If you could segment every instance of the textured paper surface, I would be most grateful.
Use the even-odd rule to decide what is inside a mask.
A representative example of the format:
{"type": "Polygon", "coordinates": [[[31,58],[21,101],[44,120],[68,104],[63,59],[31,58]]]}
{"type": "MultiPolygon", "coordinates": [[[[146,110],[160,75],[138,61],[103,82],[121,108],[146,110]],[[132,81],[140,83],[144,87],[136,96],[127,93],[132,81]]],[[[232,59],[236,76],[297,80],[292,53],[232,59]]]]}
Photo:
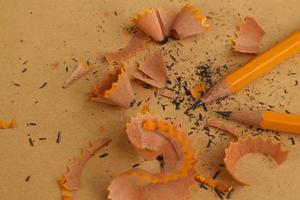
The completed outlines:
{"type": "MultiPolygon", "coordinates": [[[[171,117],[173,121],[181,125],[188,133],[195,124],[189,121],[187,116],[183,114],[186,109],[182,104],[181,109],[176,110],[170,99],[160,97],[155,98],[153,90],[143,88],[134,83],[136,103],[128,110],[88,101],[87,95],[94,83],[112,69],[103,59],[104,53],[114,51],[126,45],[129,38],[122,33],[128,26],[130,16],[148,7],[181,8],[187,1],[154,1],[122,0],[103,1],[88,0],[76,1],[0,0],[1,11],[0,16],[0,87],[0,118],[4,120],[17,119],[18,127],[14,129],[0,130],[0,199],[7,200],[57,200],[61,198],[57,181],[66,170],[66,166],[71,158],[79,154],[81,148],[87,146],[88,141],[100,137],[112,137],[112,143],[107,147],[99,151],[87,164],[83,171],[81,188],[76,195],[76,199],[85,200],[106,199],[109,182],[113,177],[139,163],[150,170],[152,165],[143,164],[127,140],[125,132],[125,124],[144,104],[149,104],[152,113],[171,117]],[[63,83],[77,66],[75,60],[89,61],[95,65],[95,69],[85,77],[76,82],[66,89],[62,88],[63,83]],[[60,143],[56,143],[58,131],[61,133],[60,143]],[[109,153],[107,157],[98,158],[105,153],[109,153]],[[29,142],[29,138],[34,140],[32,147],[29,142]],[[166,105],[164,112],[161,104],[166,105]],[[38,138],[48,138],[43,141],[38,138]],[[46,82],[45,86],[40,88],[46,82]]],[[[232,97],[207,106],[209,112],[205,112],[202,108],[192,113],[203,115],[203,121],[199,121],[197,128],[190,136],[199,150],[199,168],[203,174],[212,177],[218,170],[222,170],[216,180],[234,184],[236,188],[231,199],[300,199],[300,136],[293,136],[295,144],[289,139],[292,135],[258,131],[257,133],[279,139],[290,152],[287,162],[278,167],[266,157],[258,155],[248,155],[239,162],[236,174],[252,186],[239,188],[223,167],[224,150],[229,144],[231,137],[211,127],[209,136],[203,128],[205,119],[213,114],[214,110],[260,109],[271,109],[275,111],[287,111],[300,114],[300,54],[283,63],[267,75],[232,97]],[[212,141],[207,149],[209,137],[212,141]]],[[[200,7],[203,14],[210,17],[211,28],[201,35],[177,42],[172,41],[162,46],[153,43],[148,45],[149,49],[128,61],[129,71],[133,71],[136,61],[156,49],[164,48],[166,65],[176,62],[168,72],[173,86],[175,82],[175,72],[184,77],[190,89],[198,83],[190,81],[196,67],[201,63],[210,63],[212,72],[227,63],[228,70],[222,70],[212,76],[212,82],[216,81],[226,74],[250,60],[253,56],[236,53],[231,50],[232,42],[237,27],[246,15],[254,16],[266,33],[262,41],[261,52],[300,28],[299,0],[258,0],[238,1],[204,0],[191,3],[200,7]],[[170,57],[171,53],[177,62],[170,57]]],[[[219,199],[214,192],[196,187],[192,199],[219,199]]],[[[242,131],[248,127],[240,125],[242,131]]],[[[182,89],[181,96],[185,96],[182,89]]]]}

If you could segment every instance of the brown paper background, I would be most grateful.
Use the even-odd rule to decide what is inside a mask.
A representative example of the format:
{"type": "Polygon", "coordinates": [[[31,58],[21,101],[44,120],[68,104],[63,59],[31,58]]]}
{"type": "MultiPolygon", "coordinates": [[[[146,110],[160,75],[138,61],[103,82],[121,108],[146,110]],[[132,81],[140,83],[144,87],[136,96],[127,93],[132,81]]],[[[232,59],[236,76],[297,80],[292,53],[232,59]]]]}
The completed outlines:
{"type": "MultiPolygon", "coordinates": [[[[104,52],[117,50],[125,45],[128,40],[122,33],[132,15],[148,7],[180,8],[186,1],[161,1],[116,0],[108,1],[84,0],[78,1],[0,0],[0,27],[0,118],[4,120],[17,119],[18,127],[14,129],[0,130],[0,199],[5,200],[54,200],[61,199],[57,181],[66,170],[66,166],[70,159],[79,154],[81,148],[87,146],[88,141],[100,137],[109,136],[114,141],[95,155],[85,167],[81,178],[82,188],[77,192],[76,199],[81,200],[107,199],[106,189],[112,177],[130,168],[133,164],[142,162],[128,142],[124,130],[126,121],[145,104],[144,100],[151,96],[150,107],[152,113],[171,117],[177,123],[181,123],[186,132],[193,126],[183,114],[185,109],[175,110],[168,99],[160,98],[159,101],[169,105],[164,113],[152,91],[133,84],[136,94],[135,101],[143,101],[139,107],[135,106],[127,110],[88,101],[87,94],[94,83],[113,68],[103,61],[104,52]],[[72,59],[94,62],[96,74],[91,73],[66,89],[62,89],[62,84],[77,65],[72,59]],[[57,131],[61,131],[61,142],[56,144],[57,131]],[[59,66],[55,69],[51,69],[51,64],[58,62],[59,66]],[[97,156],[107,152],[108,156],[103,159],[97,156]],[[34,139],[34,146],[30,146],[28,138],[34,139]],[[48,83],[43,89],[39,88],[44,82],[48,83]],[[37,126],[26,126],[33,121],[37,126]],[[26,176],[30,176],[30,180],[25,182],[26,176]],[[23,68],[27,68],[26,72],[22,73],[23,68]],[[48,138],[41,141],[42,136],[48,138]],[[14,83],[21,84],[19,88],[14,83]]],[[[246,15],[254,16],[266,32],[261,45],[262,52],[300,28],[300,0],[252,0],[242,1],[204,0],[192,2],[201,8],[204,14],[211,17],[212,29],[199,36],[180,41],[180,46],[176,40],[164,45],[165,50],[174,55],[178,61],[169,73],[171,82],[175,81],[174,73],[185,71],[191,75],[196,65],[209,59],[214,60],[212,70],[227,63],[229,71],[220,71],[223,76],[254,57],[235,53],[230,48],[236,27],[246,15]]],[[[248,182],[251,186],[241,187],[235,184],[221,165],[224,154],[224,148],[228,146],[232,138],[212,128],[210,134],[215,135],[214,144],[207,148],[208,136],[201,131],[194,132],[191,136],[199,153],[199,169],[206,175],[211,177],[216,171],[221,170],[217,180],[236,185],[232,199],[300,199],[300,138],[294,135],[295,145],[292,145],[288,134],[276,135],[290,152],[287,162],[278,167],[268,158],[261,155],[247,155],[237,165],[237,173],[240,178],[248,182]]],[[[239,93],[218,103],[208,105],[209,112],[200,111],[205,119],[200,124],[200,129],[204,124],[207,117],[214,115],[213,110],[260,109],[268,109],[269,103],[275,111],[287,111],[300,114],[300,84],[295,86],[296,80],[300,81],[300,58],[299,53],[239,93]]],[[[219,199],[214,192],[196,187],[192,199],[219,199]]],[[[129,63],[129,71],[132,70],[137,58],[132,58],[129,63]]],[[[149,49],[161,49],[161,45],[149,44],[149,49]]],[[[183,75],[191,87],[195,84],[187,75],[183,75]]],[[[273,137],[275,133],[258,132],[263,135],[273,137]]],[[[169,65],[172,60],[168,54],[164,58],[169,65]]],[[[147,50],[139,54],[138,58],[147,55],[147,50]]],[[[220,79],[222,75],[214,75],[213,81],[220,79]]],[[[248,129],[242,124],[240,129],[248,129]]]]}

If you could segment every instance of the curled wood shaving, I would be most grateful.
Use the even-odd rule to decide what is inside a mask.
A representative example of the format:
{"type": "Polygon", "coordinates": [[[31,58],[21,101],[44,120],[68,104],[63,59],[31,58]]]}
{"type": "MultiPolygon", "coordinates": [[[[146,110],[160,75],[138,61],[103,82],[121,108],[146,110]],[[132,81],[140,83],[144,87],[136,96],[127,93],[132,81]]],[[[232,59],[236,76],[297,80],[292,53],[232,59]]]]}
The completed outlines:
{"type": "Polygon", "coordinates": [[[225,155],[224,162],[228,171],[232,176],[233,178],[243,185],[249,185],[237,177],[234,173],[235,166],[239,159],[246,154],[251,153],[260,153],[270,157],[271,158],[279,165],[286,161],[288,155],[288,151],[284,150],[279,142],[272,141],[271,138],[267,138],[259,136],[253,137],[255,136],[250,136],[243,138],[239,138],[238,141],[230,144],[230,147],[225,150],[225,155]]]}
{"type": "Polygon", "coordinates": [[[208,22],[206,17],[202,16],[200,10],[192,5],[190,4],[186,4],[182,9],[175,19],[171,30],[171,34],[177,39],[183,39],[183,38],[199,34],[203,32],[210,26],[208,22]]]}
{"type": "Polygon", "coordinates": [[[63,200],[70,200],[72,199],[72,195],[71,191],[75,191],[79,189],[80,187],[80,176],[83,168],[87,162],[95,153],[97,151],[105,146],[107,146],[111,141],[111,139],[105,138],[101,138],[91,142],[90,141],[90,146],[84,150],[82,150],[82,154],[77,157],[74,160],[68,167],[68,172],[62,176],[59,182],[59,183],[62,193],[63,200]]]}
{"type": "Polygon", "coordinates": [[[168,199],[181,200],[190,196],[191,189],[195,184],[194,177],[196,173],[195,166],[196,161],[194,152],[188,139],[178,127],[163,119],[146,114],[147,115],[139,115],[131,120],[127,127],[126,131],[130,141],[142,157],[147,160],[151,159],[155,159],[158,155],[162,155],[164,162],[160,173],[150,173],[144,170],[137,168],[128,171],[114,178],[109,187],[109,199],[116,200],[127,200],[132,199],[145,200],[143,199],[151,200],[168,199]],[[119,191],[121,187],[123,191],[119,191]],[[136,179],[139,181],[132,181],[136,179]]]}
{"type": "Polygon", "coordinates": [[[278,163],[279,165],[287,159],[288,151],[282,149],[281,143],[273,141],[269,138],[259,136],[253,137],[255,136],[237,137],[240,135],[236,129],[226,121],[214,118],[208,120],[207,125],[220,129],[232,134],[235,138],[239,139],[235,142],[231,142],[229,147],[225,151],[225,155],[224,162],[228,171],[236,181],[237,181],[242,185],[249,185],[244,182],[234,175],[235,166],[239,159],[246,154],[251,153],[261,153],[270,157],[278,163]]]}
{"type": "Polygon", "coordinates": [[[146,9],[141,13],[137,14],[132,20],[137,26],[154,40],[157,41],[163,41],[164,39],[164,35],[161,26],[159,18],[156,13],[155,9],[146,9]]]}
{"type": "Polygon", "coordinates": [[[111,73],[100,83],[95,85],[90,95],[91,100],[98,102],[127,108],[129,107],[134,95],[132,87],[128,77],[127,72],[124,66],[122,64],[121,66],[111,73]]]}
{"type": "Polygon", "coordinates": [[[244,53],[251,53],[255,54],[259,52],[259,45],[263,36],[265,33],[253,17],[245,17],[245,19],[240,26],[237,34],[238,36],[235,42],[234,49],[236,51],[244,53]]]}

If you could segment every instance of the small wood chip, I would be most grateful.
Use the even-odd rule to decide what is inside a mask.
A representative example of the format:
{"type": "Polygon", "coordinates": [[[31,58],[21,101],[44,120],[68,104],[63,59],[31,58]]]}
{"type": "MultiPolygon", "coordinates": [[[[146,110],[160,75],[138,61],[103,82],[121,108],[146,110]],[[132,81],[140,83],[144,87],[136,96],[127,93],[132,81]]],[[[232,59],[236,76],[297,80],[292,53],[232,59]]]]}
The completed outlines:
{"type": "Polygon", "coordinates": [[[47,82],[44,82],[43,85],[42,84],[39,88],[41,89],[44,88],[47,84],[47,82]]]}
{"type": "Polygon", "coordinates": [[[61,131],[59,131],[57,135],[56,143],[58,143],[56,144],[60,143],[61,139],[61,131]]]}
{"type": "Polygon", "coordinates": [[[103,158],[109,155],[109,153],[106,153],[99,155],[99,158],[103,158]]]}

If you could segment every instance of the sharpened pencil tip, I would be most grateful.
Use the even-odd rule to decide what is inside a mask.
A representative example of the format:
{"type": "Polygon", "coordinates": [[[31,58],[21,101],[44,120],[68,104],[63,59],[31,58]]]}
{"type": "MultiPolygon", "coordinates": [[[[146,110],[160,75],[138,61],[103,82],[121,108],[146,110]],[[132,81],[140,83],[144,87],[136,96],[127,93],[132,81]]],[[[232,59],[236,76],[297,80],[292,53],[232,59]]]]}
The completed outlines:
{"type": "Polygon", "coordinates": [[[230,116],[232,112],[230,111],[216,111],[216,113],[222,115],[224,117],[229,117],[230,116]]]}

